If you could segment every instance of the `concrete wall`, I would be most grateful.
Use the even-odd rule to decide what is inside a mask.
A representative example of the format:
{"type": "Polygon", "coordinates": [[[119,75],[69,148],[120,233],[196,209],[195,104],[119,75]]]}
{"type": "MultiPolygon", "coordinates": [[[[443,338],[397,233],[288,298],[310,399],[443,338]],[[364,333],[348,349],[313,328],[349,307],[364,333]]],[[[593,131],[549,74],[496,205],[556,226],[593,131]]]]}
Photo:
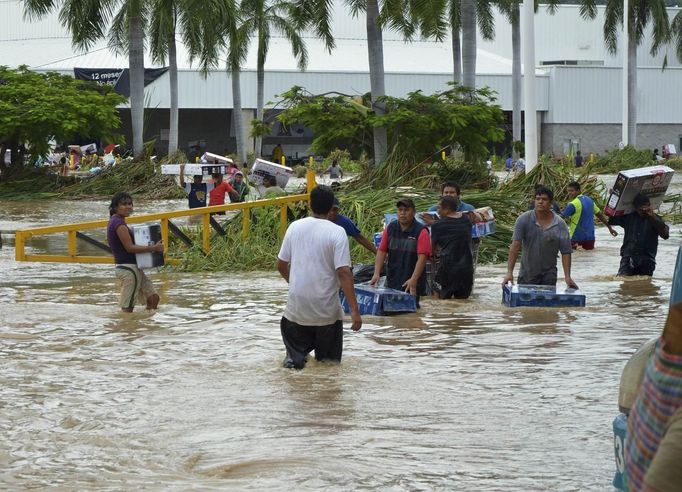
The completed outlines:
{"type": "MultiPolygon", "coordinates": [[[[548,154],[566,154],[566,147],[570,140],[579,143],[579,147],[583,154],[594,153],[602,153],[606,150],[617,148],[621,140],[621,124],[549,124],[545,123],[542,125],[541,152],[548,154]]],[[[679,149],[682,142],[682,124],[637,124],[637,148],[659,148],[663,145],[672,143],[679,149]]]]}

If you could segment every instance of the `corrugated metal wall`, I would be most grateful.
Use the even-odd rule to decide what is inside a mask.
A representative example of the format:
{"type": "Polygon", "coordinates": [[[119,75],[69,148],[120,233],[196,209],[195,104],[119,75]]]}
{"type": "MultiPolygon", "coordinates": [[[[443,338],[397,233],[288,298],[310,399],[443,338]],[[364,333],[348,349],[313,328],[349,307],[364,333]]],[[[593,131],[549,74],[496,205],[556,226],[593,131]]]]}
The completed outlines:
{"type": "MultiPolygon", "coordinates": [[[[544,123],[620,123],[622,116],[622,72],[621,68],[561,67],[552,67],[550,74],[549,93],[550,99],[548,112],[544,123]]],[[[682,68],[673,68],[662,71],[657,68],[639,68],[638,73],[638,89],[637,93],[638,107],[638,123],[682,123],[682,99],[678,96],[682,81],[682,68]]]]}

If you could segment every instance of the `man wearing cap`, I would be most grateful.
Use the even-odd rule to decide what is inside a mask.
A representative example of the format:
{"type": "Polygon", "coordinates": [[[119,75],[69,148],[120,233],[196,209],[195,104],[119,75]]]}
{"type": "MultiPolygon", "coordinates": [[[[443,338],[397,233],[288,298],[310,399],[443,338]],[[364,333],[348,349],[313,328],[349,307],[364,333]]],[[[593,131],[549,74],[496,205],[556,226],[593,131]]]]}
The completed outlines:
{"type": "Polygon", "coordinates": [[[328,219],[337,225],[343,228],[346,233],[346,235],[351,237],[361,245],[374,254],[376,254],[377,250],[374,244],[373,244],[361,234],[361,232],[353,221],[349,218],[339,213],[340,208],[340,204],[337,198],[335,197],[331,211],[329,212],[328,219]]]}
{"type": "Polygon", "coordinates": [[[374,275],[370,281],[370,285],[376,285],[379,280],[381,270],[388,256],[386,287],[406,291],[418,298],[426,293],[426,280],[425,269],[426,263],[431,254],[431,243],[428,231],[425,226],[415,220],[416,209],[413,200],[409,198],[402,198],[397,203],[397,220],[390,223],[385,229],[376,255],[374,275]]]}

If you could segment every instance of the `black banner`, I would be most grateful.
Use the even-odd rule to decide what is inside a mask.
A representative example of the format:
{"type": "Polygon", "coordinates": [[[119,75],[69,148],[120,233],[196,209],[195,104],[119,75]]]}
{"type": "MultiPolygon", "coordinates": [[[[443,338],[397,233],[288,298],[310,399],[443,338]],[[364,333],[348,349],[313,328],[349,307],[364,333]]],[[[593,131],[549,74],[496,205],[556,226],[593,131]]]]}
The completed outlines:
{"type": "MultiPolygon", "coordinates": [[[[130,96],[129,68],[98,68],[94,69],[86,68],[80,68],[74,67],[74,77],[79,80],[86,80],[95,82],[101,85],[109,85],[113,87],[116,92],[126,97],[130,96]]],[[[168,69],[168,67],[153,69],[145,69],[144,82],[145,87],[165,73],[168,69]]]]}

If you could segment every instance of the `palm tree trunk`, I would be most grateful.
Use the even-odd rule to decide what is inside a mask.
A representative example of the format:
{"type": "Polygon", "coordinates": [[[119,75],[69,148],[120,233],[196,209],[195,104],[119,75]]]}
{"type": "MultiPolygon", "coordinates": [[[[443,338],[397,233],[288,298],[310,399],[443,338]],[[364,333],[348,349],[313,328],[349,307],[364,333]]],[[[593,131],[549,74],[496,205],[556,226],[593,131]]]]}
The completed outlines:
{"type": "Polygon", "coordinates": [[[175,33],[173,32],[170,39],[168,57],[169,55],[169,71],[170,93],[170,120],[169,135],[168,154],[172,153],[176,151],[178,147],[178,78],[175,33]]]}
{"type": "Polygon", "coordinates": [[[458,84],[461,83],[462,77],[462,69],[461,65],[462,59],[461,48],[460,31],[459,27],[452,26],[451,29],[452,46],[453,62],[453,81],[458,84]]]}
{"type": "MultiPolygon", "coordinates": [[[[263,63],[259,60],[257,68],[257,98],[256,119],[259,123],[263,121],[264,105],[264,61],[263,63]]],[[[255,156],[260,158],[262,150],[262,136],[259,135],[255,137],[255,156]]]]}
{"type": "Polygon", "coordinates": [[[637,126],[637,44],[634,36],[630,36],[628,42],[628,92],[628,144],[636,148],[637,126]]]}
{"type": "MultiPolygon", "coordinates": [[[[511,12],[512,18],[511,28],[512,30],[512,97],[513,101],[512,114],[512,137],[513,141],[521,141],[521,97],[522,87],[521,64],[521,50],[520,27],[520,11],[518,2],[514,1],[511,12]]],[[[518,158],[515,152],[514,157],[518,158]]]]}
{"type": "Polygon", "coordinates": [[[240,88],[240,72],[239,68],[233,68],[231,71],[233,102],[233,121],[236,140],[237,154],[240,162],[236,164],[246,164],[246,148],[244,136],[242,109],[241,93],[240,88]]]}
{"type": "Polygon", "coordinates": [[[476,7],[475,0],[461,0],[461,19],[462,41],[462,61],[463,85],[472,89],[475,89],[476,73],[476,37],[477,33],[476,14],[476,7]]]}
{"type": "Polygon", "coordinates": [[[131,120],[134,156],[138,157],[143,153],[144,135],[143,137],[144,117],[144,35],[140,16],[131,15],[129,19],[129,68],[130,92],[131,120]]]}
{"type": "MultiPolygon", "coordinates": [[[[383,114],[385,110],[384,102],[377,100],[385,94],[382,32],[378,23],[379,11],[378,0],[367,0],[366,19],[367,38],[370,79],[371,96],[373,109],[376,114],[383,114]]],[[[376,127],[373,129],[374,151],[374,164],[377,165],[381,163],[385,160],[387,153],[387,135],[385,127],[376,127]]]]}

